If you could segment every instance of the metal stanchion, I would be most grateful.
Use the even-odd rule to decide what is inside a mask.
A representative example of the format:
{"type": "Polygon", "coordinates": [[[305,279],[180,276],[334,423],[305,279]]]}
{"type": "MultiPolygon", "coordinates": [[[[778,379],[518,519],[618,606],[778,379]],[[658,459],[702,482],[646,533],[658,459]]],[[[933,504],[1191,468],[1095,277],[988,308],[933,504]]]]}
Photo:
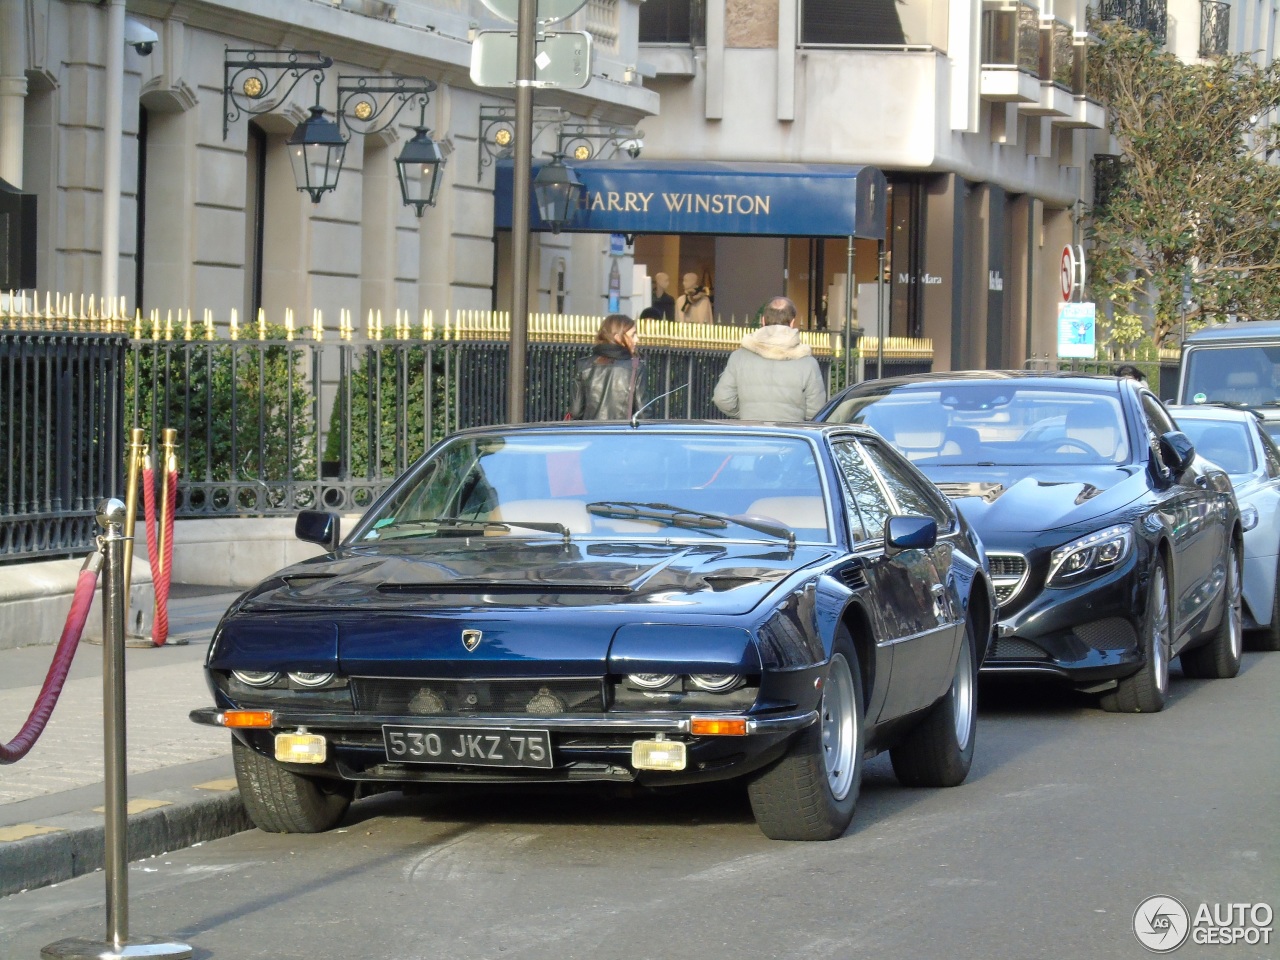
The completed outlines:
{"type": "Polygon", "coordinates": [[[131,579],[140,471],[147,449],[142,428],[132,428],[126,454],[127,480],[125,504],[126,510],[124,529],[125,544],[124,549],[124,591],[126,614],[126,621],[131,603],[131,579]]]}
{"type": "Polygon", "coordinates": [[[159,508],[157,543],[159,574],[153,574],[156,580],[169,574],[166,562],[166,543],[168,538],[169,508],[171,483],[177,468],[176,450],[177,444],[177,431],[173,428],[164,428],[162,432],[162,440],[160,447],[159,468],[162,472],[161,483],[161,500],[159,508]]]}
{"type": "Polygon", "coordinates": [[[125,616],[123,562],[126,539],[123,530],[127,509],[123,502],[115,498],[100,502],[97,519],[106,534],[101,538],[105,555],[103,574],[104,673],[105,815],[106,939],[68,938],[43,947],[40,956],[46,960],[124,960],[128,958],[150,958],[154,960],[185,960],[194,956],[191,946],[164,938],[128,936],[128,885],[124,620],[125,616]]]}

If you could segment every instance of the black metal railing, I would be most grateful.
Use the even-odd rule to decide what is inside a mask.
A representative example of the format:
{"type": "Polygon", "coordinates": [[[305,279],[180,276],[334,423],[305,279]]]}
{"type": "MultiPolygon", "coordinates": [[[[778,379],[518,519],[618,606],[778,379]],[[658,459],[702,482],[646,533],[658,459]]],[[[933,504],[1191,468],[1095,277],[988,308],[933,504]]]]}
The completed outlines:
{"type": "Polygon", "coordinates": [[[1200,37],[1199,55],[1203,58],[1207,58],[1225,55],[1229,48],[1230,4],[1224,0],[1201,0],[1200,37]]]}
{"type": "Polygon", "coordinates": [[[648,0],[639,7],[639,43],[684,44],[699,46],[705,44],[705,0],[648,0]]]}
{"type": "Polygon", "coordinates": [[[123,490],[123,413],[126,335],[112,334],[0,330],[0,562],[14,558],[63,557],[90,552],[97,538],[96,507],[104,497],[119,496],[123,490]]]}
{"type": "Polygon", "coordinates": [[[1167,0],[1100,0],[1098,10],[1099,18],[1103,20],[1122,20],[1135,29],[1144,30],[1151,34],[1158,44],[1164,45],[1167,35],[1167,0]]]}

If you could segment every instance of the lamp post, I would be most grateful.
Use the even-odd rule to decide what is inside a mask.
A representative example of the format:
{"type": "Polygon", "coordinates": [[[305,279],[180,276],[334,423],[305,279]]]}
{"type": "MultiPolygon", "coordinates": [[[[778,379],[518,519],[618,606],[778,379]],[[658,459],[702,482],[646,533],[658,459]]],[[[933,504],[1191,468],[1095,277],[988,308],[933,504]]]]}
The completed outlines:
{"type": "Polygon", "coordinates": [[[519,0],[517,19],[517,57],[514,138],[512,232],[512,296],[507,415],[508,423],[523,423],[527,376],[528,288],[530,244],[529,213],[529,196],[532,160],[533,108],[533,86],[535,74],[537,0],[519,0]]]}

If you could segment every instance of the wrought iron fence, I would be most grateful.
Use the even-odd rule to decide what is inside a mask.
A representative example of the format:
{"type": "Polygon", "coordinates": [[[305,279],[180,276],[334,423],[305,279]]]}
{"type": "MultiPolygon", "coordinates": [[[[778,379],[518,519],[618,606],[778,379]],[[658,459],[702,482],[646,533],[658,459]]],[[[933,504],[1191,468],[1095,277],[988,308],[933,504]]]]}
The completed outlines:
{"type": "Polygon", "coordinates": [[[1144,30],[1151,34],[1158,44],[1164,45],[1167,35],[1167,0],[1100,0],[1098,8],[1099,18],[1103,20],[1122,20],[1135,29],[1144,30]]]}
{"type": "Polygon", "coordinates": [[[119,495],[122,485],[124,382],[127,335],[106,329],[95,319],[93,324],[41,322],[29,329],[0,327],[0,562],[14,558],[69,556],[91,550],[97,537],[96,506],[103,497],[119,495]]]}
{"type": "MultiPolygon", "coordinates": [[[[0,303],[0,440],[5,472],[0,473],[0,560],[75,553],[93,543],[93,509],[100,497],[122,494],[125,427],[139,427],[152,443],[167,426],[179,433],[179,517],[291,514],[307,506],[359,512],[430,445],[459,429],[505,421],[509,326],[505,313],[466,312],[411,325],[403,314],[385,329],[376,315],[358,332],[344,311],[336,328],[326,329],[318,312],[302,327],[286,312],[282,323],[239,324],[234,312],[223,325],[205,316],[87,319],[65,304],[21,316],[0,303]]],[[[668,419],[719,418],[710,396],[728,355],[751,328],[641,319],[644,417],[668,419]]],[[[600,317],[531,316],[525,418],[529,421],[560,420],[570,404],[575,363],[588,350],[600,317]]],[[[803,332],[833,390],[846,385],[845,352],[839,333],[803,332]]],[[[885,338],[885,375],[930,368],[930,341],[885,338]]],[[[875,375],[876,342],[866,338],[863,376],[875,375]]]]}

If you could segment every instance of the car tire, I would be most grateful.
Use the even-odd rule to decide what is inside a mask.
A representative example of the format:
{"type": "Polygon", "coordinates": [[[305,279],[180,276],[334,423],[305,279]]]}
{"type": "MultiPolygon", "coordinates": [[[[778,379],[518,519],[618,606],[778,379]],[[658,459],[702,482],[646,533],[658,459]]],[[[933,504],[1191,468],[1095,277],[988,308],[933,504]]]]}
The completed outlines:
{"type": "Polygon", "coordinates": [[[258,753],[234,737],[232,743],[233,765],[242,801],[253,823],[262,831],[276,833],[318,833],[329,829],[338,823],[347,812],[354,792],[354,785],[343,781],[309,777],[293,773],[274,760],[258,753]]]}
{"type": "Polygon", "coordinates": [[[1225,601],[1226,610],[1219,626],[1208,643],[1182,653],[1180,657],[1183,671],[1186,676],[1199,679],[1225,679],[1237,676],[1241,663],[1243,644],[1243,628],[1240,551],[1238,545],[1233,542],[1229,547],[1227,556],[1225,601]]]}
{"type": "Polygon", "coordinates": [[[1270,624],[1258,632],[1251,640],[1251,646],[1261,651],[1280,651],[1280,562],[1278,562],[1276,576],[1275,590],[1273,596],[1273,606],[1270,624]]]}
{"type": "Polygon", "coordinates": [[[796,735],[785,755],[753,778],[748,789],[753,814],[762,832],[771,839],[807,841],[839,838],[851,823],[861,783],[865,737],[865,721],[861,669],[849,634],[841,627],[834,644],[823,689],[818,721],[796,735]]]}
{"type": "Polygon", "coordinates": [[[890,758],[895,774],[901,785],[915,787],[950,787],[958,785],[966,779],[971,766],[976,735],[977,693],[975,651],[972,620],[967,617],[960,651],[952,684],[947,693],[928,710],[923,718],[900,743],[890,749],[890,758]]]}
{"type": "Polygon", "coordinates": [[[1154,713],[1163,709],[1167,695],[1169,680],[1169,655],[1171,639],[1171,611],[1168,580],[1163,559],[1158,556],[1153,562],[1151,573],[1147,587],[1147,606],[1143,616],[1140,639],[1143,657],[1142,666],[1133,674],[1119,680],[1115,689],[1103,695],[1100,702],[1103,709],[1110,712],[1127,712],[1154,713]]]}

